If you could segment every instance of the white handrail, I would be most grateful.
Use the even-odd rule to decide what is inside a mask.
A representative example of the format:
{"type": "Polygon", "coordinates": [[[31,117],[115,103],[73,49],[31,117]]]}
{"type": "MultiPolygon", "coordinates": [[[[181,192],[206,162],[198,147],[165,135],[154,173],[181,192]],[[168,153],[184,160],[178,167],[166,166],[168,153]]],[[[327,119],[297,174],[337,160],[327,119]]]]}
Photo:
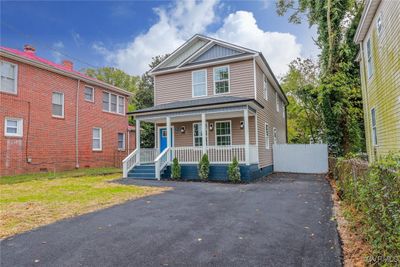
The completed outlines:
{"type": "Polygon", "coordinates": [[[158,155],[154,161],[155,165],[155,174],[157,179],[160,180],[161,176],[161,172],[163,168],[167,165],[168,161],[168,154],[166,153],[170,152],[171,148],[169,147],[168,147],[158,155]]]}
{"type": "Polygon", "coordinates": [[[138,149],[136,149],[132,152],[122,161],[123,165],[123,176],[124,178],[127,177],[129,171],[137,164],[138,160],[137,154],[138,150],[138,149]]]}

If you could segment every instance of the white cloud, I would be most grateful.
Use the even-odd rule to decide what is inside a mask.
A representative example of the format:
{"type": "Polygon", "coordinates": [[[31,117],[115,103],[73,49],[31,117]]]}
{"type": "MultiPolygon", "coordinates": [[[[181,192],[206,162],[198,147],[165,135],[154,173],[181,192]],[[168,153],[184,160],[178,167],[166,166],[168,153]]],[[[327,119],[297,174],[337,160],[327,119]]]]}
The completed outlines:
{"type": "Polygon", "coordinates": [[[181,0],[177,0],[174,4],[167,7],[157,8],[154,10],[158,16],[158,21],[147,31],[137,36],[130,42],[113,51],[100,42],[96,42],[92,46],[94,50],[103,55],[107,62],[131,74],[140,75],[149,69],[148,65],[151,61],[152,57],[172,52],[193,35],[197,33],[201,33],[263,52],[271,67],[276,74],[283,74],[287,69],[287,64],[300,55],[301,46],[296,41],[295,36],[288,33],[270,32],[266,32],[259,28],[252,13],[245,11],[238,11],[227,16],[224,20],[222,27],[214,32],[207,31],[207,27],[211,25],[218,20],[214,11],[218,8],[218,0],[191,1],[181,0]]]}
{"type": "Polygon", "coordinates": [[[83,42],[82,38],[79,33],[73,30],[71,30],[71,36],[76,46],[79,47],[83,44],[83,42]]]}
{"type": "Polygon", "coordinates": [[[55,61],[59,63],[61,60],[63,56],[62,53],[63,48],[64,50],[64,45],[62,41],[58,41],[54,43],[53,42],[52,49],[52,55],[55,61]]]}

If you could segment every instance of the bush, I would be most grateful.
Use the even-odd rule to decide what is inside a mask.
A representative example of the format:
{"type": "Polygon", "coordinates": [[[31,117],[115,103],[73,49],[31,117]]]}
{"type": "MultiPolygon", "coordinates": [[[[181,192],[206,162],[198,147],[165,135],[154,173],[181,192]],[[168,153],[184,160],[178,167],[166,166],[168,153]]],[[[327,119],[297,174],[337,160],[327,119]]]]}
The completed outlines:
{"type": "Polygon", "coordinates": [[[206,181],[208,180],[209,172],[209,162],[208,155],[206,154],[204,154],[201,159],[199,163],[198,169],[199,173],[199,175],[202,181],[206,181]]]}
{"type": "Polygon", "coordinates": [[[340,189],[341,196],[345,203],[354,206],[362,216],[363,231],[367,239],[372,246],[374,255],[387,256],[400,255],[400,154],[390,154],[382,158],[371,164],[367,170],[361,171],[360,172],[355,160],[339,160],[336,167],[338,170],[338,185],[340,189]]]}
{"type": "Polygon", "coordinates": [[[179,163],[177,158],[175,157],[173,160],[172,166],[171,169],[171,178],[175,180],[177,180],[181,178],[181,167],[179,163]]]}
{"type": "Polygon", "coordinates": [[[234,157],[232,162],[229,166],[228,169],[228,173],[229,181],[233,183],[239,183],[241,180],[240,170],[239,163],[236,158],[237,157],[234,157]]]}

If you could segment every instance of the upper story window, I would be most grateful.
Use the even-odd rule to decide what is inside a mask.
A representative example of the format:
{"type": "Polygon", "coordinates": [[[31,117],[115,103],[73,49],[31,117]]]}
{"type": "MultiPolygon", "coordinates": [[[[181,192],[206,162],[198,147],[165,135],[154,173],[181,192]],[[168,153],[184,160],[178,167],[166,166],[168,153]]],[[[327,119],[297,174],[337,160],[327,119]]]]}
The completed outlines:
{"type": "Polygon", "coordinates": [[[124,114],[125,110],[125,97],[114,94],[107,92],[103,92],[103,111],[105,111],[115,113],[124,114]]]}
{"type": "Polygon", "coordinates": [[[378,143],[377,136],[376,119],[376,113],[375,108],[372,108],[371,111],[371,120],[372,136],[372,143],[375,147],[378,143]]]}
{"type": "Polygon", "coordinates": [[[19,118],[5,118],[4,133],[5,136],[18,137],[22,137],[23,135],[23,119],[19,118]]]}
{"type": "Polygon", "coordinates": [[[276,100],[276,109],[278,113],[280,111],[279,104],[280,100],[277,92],[275,92],[276,100]]]}
{"type": "Polygon", "coordinates": [[[373,68],[372,55],[371,40],[369,37],[366,44],[367,61],[368,74],[368,78],[370,78],[372,76],[373,72],[373,68]]]}
{"type": "Polygon", "coordinates": [[[193,71],[192,74],[192,96],[195,97],[207,96],[207,71],[205,70],[200,70],[196,71],[193,71]]]}
{"type": "Polygon", "coordinates": [[[267,123],[265,125],[265,143],[266,149],[270,149],[270,145],[269,140],[270,140],[269,133],[269,127],[267,123]]]}
{"type": "Polygon", "coordinates": [[[376,24],[378,35],[379,36],[381,35],[382,31],[382,15],[381,13],[377,19],[376,24]]]}
{"type": "Polygon", "coordinates": [[[15,64],[3,61],[1,61],[1,80],[0,91],[15,94],[17,94],[17,84],[18,70],[18,66],[15,64]]]}
{"type": "Polygon", "coordinates": [[[89,86],[85,86],[84,91],[84,96],[85,100],[90,102],[94,102],[94,88],[89,86]]]}
{"type": "Polygon", "coordinates": [[[59,92],[53,92],[52,97],[52,116],[54,117],[58,117],[63,118],[64,116],[64,94],[59,92]]]}
{"type": "MultiPolygon", "coordinates": [[[[193,142],[194,146],[202,146],[202,130],[201,123],[193,123],[193,142]]],[[[206,144],[208,144],[208,128],[206,125],[206,144]]]]}
{"type": "Polygon", "coordinates": [[[263,73],[263,81],[264,97],[267,101],[268,99],[268,82],[267,78],[263,73]]]}
{"type": "Polygon", "coordinates": [[[221,66],[223,67],[218,67],[214,68],[214,88],[215,94],[220,94],[227,93],[230,91],[229,84],[229,66],[221,66]]]}
{"type": "Polygon", "coordinates": [[[229,121],[222,121],[218,122],[215,122],[216,134],[216,145],[219,146],[227,145],[231,145],[231,138],[232,140],[231,131],[231,122],[229,121]]]}

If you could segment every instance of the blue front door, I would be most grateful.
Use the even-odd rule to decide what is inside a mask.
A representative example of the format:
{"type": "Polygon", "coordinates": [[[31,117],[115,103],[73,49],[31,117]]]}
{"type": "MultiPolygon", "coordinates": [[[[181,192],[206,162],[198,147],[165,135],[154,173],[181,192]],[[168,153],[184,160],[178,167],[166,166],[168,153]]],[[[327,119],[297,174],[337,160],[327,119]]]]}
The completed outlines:
{"type": "MultiPolygon", "coordinates": [[[[160,152],[162,152],[167,146],[167,133],[166,128],[160,128],[159,130],[160,152]]],[[[171,146],[173,145],[173,141],[172,134],[173,134],[172,129],[170,129],[171,133],[171,146]]]]}

